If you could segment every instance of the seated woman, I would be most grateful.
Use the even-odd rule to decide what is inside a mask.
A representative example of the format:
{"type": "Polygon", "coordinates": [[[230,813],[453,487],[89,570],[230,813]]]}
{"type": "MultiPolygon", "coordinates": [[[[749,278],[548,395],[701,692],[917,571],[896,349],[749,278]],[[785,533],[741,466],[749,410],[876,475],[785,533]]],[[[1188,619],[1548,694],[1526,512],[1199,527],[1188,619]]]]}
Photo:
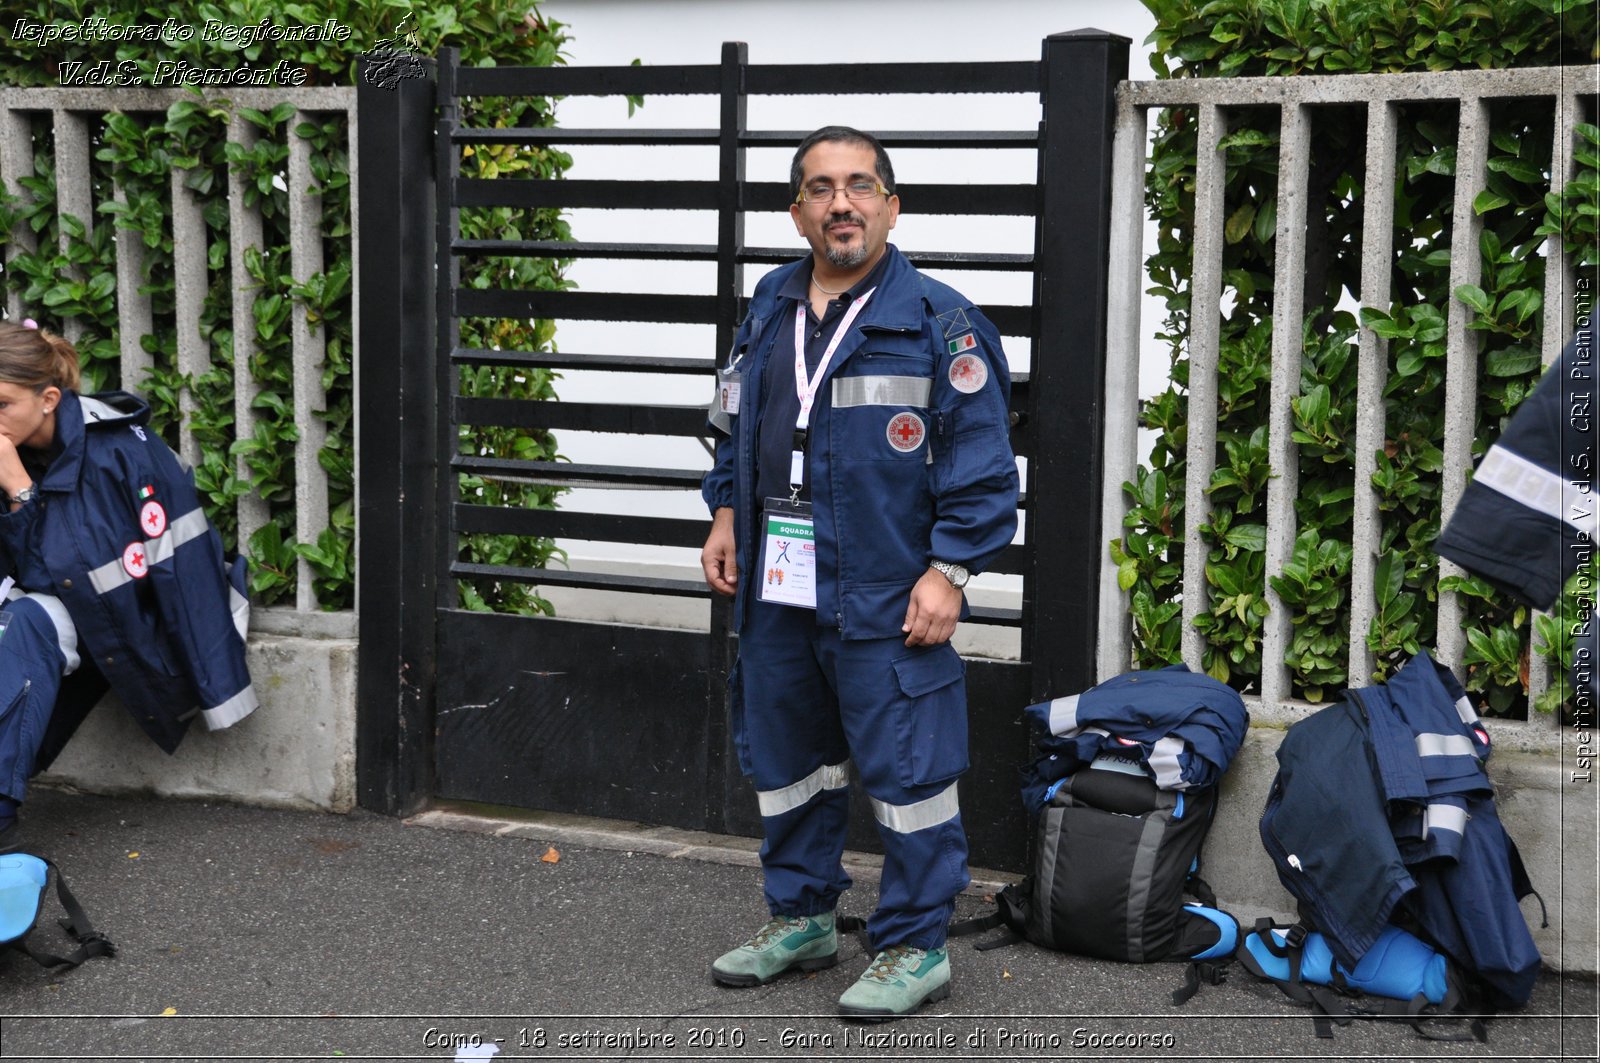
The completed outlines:
{"type": "Polygon", "coordinates": [[[79,358],[71,343],[32,324],[0,321],[0,693],[0,852],[18,845],[17,810],[32,774],[45,768],[109,685],[156,744],[172,753],[197,712],[210,729],[227,728],[258,706],[246,667],[245,630],[248,615],[243,558],[226,565],[219,536],[202,511],[191,474],[151,428],[147,403],[124,391],[79,397],[79,358]]]}

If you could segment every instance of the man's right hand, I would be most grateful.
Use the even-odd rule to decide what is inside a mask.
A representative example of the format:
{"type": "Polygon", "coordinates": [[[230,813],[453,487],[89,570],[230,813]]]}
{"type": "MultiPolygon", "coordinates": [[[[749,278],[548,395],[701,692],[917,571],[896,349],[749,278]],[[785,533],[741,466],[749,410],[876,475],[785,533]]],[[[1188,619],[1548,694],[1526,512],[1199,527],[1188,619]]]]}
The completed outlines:
{"type": "Polygon", "coordinates": [[[702,566],[706,581],[713,590],[726,596],[735,595],[738,576],[733,522],[734,510],[729,507],[721,507],[714,512],[712,526],[701,555],[702,566]]]}

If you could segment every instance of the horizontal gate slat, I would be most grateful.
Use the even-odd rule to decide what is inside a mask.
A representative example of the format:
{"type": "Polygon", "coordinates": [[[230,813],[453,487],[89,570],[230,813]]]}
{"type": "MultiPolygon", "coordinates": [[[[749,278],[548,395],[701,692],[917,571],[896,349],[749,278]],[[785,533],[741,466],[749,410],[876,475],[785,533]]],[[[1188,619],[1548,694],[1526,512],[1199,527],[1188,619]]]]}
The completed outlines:
{"type": "MultiPolygon", "coordinates": [[[[564,320],[714,324],[717,300],[711,296],[559,291],[536,291],[460,289],[456,293],[456,313],[462,317],[537,318],[564,320]]],[[[990,304],[982,309],[1003,336],[1031,336],[1035,311],[1029,306],[990,304]]]]}
{"type": "Polygon", "coordinates": [[[452,142],[467,144],[561,144],[667,146],[690,145],[717,145],[721,140],[717,129],[585,129],[554,127],[512,127],[508,128],[456,128],[451,135],[452,142]]]}
{"type": "MultiPolygon", "coordinates": [[[[464,144],[559,144],[669,146],[705,146],[720,144],[720,133],[714,129],[620,129],[616,128],[512,127],[506,128],[462,127],[451,131],[452,142],[464,144]]],[[[1037,130],[921,130],[881,132],[873,134],[886,148],[993,149],[1037,149],[1038,137],[1037,130]]],[[[740,147],[797,147],[811,131],[753,131],[740,134],[738,140],[740,147]]]]}
{"type": "MultiPolygon", "coordinates": [[[[1034,93],[1040,90],[1040,64],[1033,61],[1008,62],[833,64],[775,64],[745,67],[745,92],[750,95],[796,95],[1034,93]]],[[[585,96],[717,94],[719,66],[637,66],[530,68],[526,67],[460,68],[456,71],[456,96],[585,96]]]]}
{"type": "Polygon", "coordinates": [[[618,405],[511,399],[457,397],[453,403],[456,424],[540,429],[557,429],[649,435],[682,436],[702,436],[706,427],[706,409],[701,406],[618,405]]]}
{"type": "Polygon", "coordinates": [[[985,304],[980,307],[985,316],[993,323],[1002,335],[1028,337],[1034,333],[1035,310],[1030,306],[998,304],[985,304]]]}
{"type": "Polygon", "coordinates": [[[451,577],[463,579],[483,579],[564,587],[700,597],[710,597],[711,591],[703,581],[575,571],[563,569],[536,569],[463,563],[457,562],[450,566],[451,577]]]}
{"type": "Polygon", "coordinates": [[[464,365],[526,366],[562,369],[601,370],[701,375],[711,376],[716,363],[710,358],[679,358],[627,355],[593,354],[557,352],[493,350],[466,348],[457,348],[451,352],[452,362],[464,365]]]}
{"type": "Polygon", "coordinates": [[[1040,63],[1033,61],[997,62],[829,64],[765,64],[745,68],[745,91],[751,95],[820,95],[924,93],[951,94],[986,93],[1037,93],[1040,89],[1040,63]]]}
{"type": "Polygon", "coordinates": [[[467,456],[459,454],[451,460],[452,468],[461,473],[511,480],[578,486],[614,485],[631,487],[698,488],[704,473],[698,470],[660,469],[467,456]]]}
{"type": "MultiPolygon", "coordinates": [[[[712,181],[669,181],[497,179],[463,178],[454,185],[454,204],[460,207],[655,209],[715,211],[718,207],[719,183],[712,181]]],[[[896,189],[906,207],[921,215],[1032,216],[1037,207],[1038,191],[1034,184],[902,184],[896,189]]],[[[786,212],[793,198],[785,182],[748,182],[742,186],[740,210],[786,212]]]]}
{"type": "MultiPolygon", "coordinates": [[[[1033,216],[1038,204],[1038,190],[1035,184],[901,184],[896,189],[904,209],[919,215],[1033,216]]],[[[744,184],[740,208],[746,211],[787,211],[793,197],[786,182],[748,182],[744,184]]]]}
{"type": "Polygon", "coordinates": [[[454,204],[460,207],[579,208],[626,209],[715,210],[718,205],[718,184],[712,181],[654,181],[488,178],[462,178],[454,184],[454,204]]]}
{"type": "Polygon", "coordinates": [[[706,539],[710,521],[592,513],[564,510],[533,509],[457,504],[454,509],[457,532],[542,537],[674,547],[700,548],[706,539]]]}
{"type": "MultiPolygon", "coordinates": [[[[703,581],[576,571],[561,569],[535,569],[462,563],[451,564],[450,576],[460,579],[487,579],[549,586],[708,598],[712,593],[703,581]]],[[[1021,609],[972,607],[968,623],[1001,626],[1015,626],[1021,623],[1021,609]]]]}
{"type": "Polygon", "coordinates": [[[455,73],[455,95],[460,96],[595,96],[717,94],[719,86],[720,67],[713,65],[664,66],[530,67],[460,67],[455,73]]]}
{"type": "Polygon", "coordinates": [[[457,289],[455,296],[455,311],[460,317],[539,318],[569,320],[711,324],[715,322],[716,298],[711,296],[671,295],[661,294],[485,289],[457,289]]]}
{"type": "MultiPolygon", "coordinates": [[[[717,250],[714,245],[686,244],[496,240],[475,240],[459,239],[452,242],[452,250],[463,256],[522,256],[567,259],[592,258],[675,261],[716,261],[717,250]]],[[[1032,253],[998,253],[900,250],[909,260],[920,267],[936,267],[978,270],[1031,270],[1034,264],[1032,253]]],[[[748,264],[785,264],[799,258],[804,250],[794,247],[749,247],[736,252],[735,261],[748,264]]]]}
{"type": "MultiPolygon", "coordinates": [[[[1006,148],[1037,149],[1039,135],[1036,130],[931,130],[874,132],[874,137],[887,148],[1006,148]]],[[[738,140],[741,147],[796,147],[809,135],[808,131],[752,131],[739,134],[738,140]]]]}
{"type": "MultiPolygon", "coordinates": [[[[688,261],[713,261],[717,258],[715,245],[687,244],[497,240],[469,240],[459,239],[452,242],[452,250],[461,256],[493,255],[561,258],[592,258],[688,261]]],[[[789,258],[797,257],[791,252],[789,258]]]]}

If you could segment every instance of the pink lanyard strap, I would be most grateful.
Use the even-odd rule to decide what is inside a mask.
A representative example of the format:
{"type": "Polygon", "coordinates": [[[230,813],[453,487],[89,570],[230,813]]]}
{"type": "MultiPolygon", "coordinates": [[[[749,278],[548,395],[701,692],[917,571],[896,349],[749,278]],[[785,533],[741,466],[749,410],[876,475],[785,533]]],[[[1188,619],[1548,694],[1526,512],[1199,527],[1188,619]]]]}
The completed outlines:
{"type": "Polygon", "coordinates": [[[795,429],[802,431],[808,428],[810,414],[817,390],[837,349],[857,316],[875,291],[873,287],[856,300],[839,323],[813,375],[807,379],[805,357],[806,306],[802,301],[796,308],[794,332],[795,383],[800,406],[795,429]]]}

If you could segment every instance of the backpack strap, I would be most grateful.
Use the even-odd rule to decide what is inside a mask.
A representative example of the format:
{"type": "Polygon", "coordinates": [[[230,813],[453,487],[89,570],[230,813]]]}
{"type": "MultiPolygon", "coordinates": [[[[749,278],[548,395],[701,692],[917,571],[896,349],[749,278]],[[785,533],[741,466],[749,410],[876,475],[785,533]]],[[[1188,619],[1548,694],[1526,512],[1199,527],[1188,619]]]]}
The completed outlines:
{"type": "Polygon", "coordinates": [[[874,954],[867,928],[866,921],[858,916],[840,916],[836,921],[836,930],[841,933],[849,934],[855,937],[863,952],[870,956],[874,954]]]}
{"type": "MultiPolygon", "coordinates": [[[[1307,1005],[1313,1010],[1313,1025],[1317,1038],[1332,1039],[1332,1025],[1348,1025],[1352,1020],[1336,994],[1323,986],[1307,982],[1302,977],[1302,964],[1305,940],[1309,932],[1302,922],[1285,927],[1264,916],[1256,921],[1253,935],[1242,936],[1236,958],[1253,974],[1276,985],[1290,999],[1307,1005]],[[1279,978],[1267,973],[1246,945],[1246,940],[1256,938],[1269,953],[1287,961],[1288,978],[1279,978]],[[1274,930],[1286,930],[1285,939],[1280,943],[1274,930]]],[[[1343,982],[1343,977],[1334,971],[1336,985],[1343,982]]]]}
{"type": "Polygon", "coordinates": [[[1026,925],[1031,879],[1024,879],[1021,883],[1007,886],[996,897],[996,910],[987,914],[951,924],[947,931],[948,936],[967,936],[1003,926],[1004,932],[992,940],[974,943],[975,951],[988,951],[1010,945],[1025,939],[1024,929],[1026,925]]]}
{"type": "Polygon", "coordinates": [[[86,912],[70,890],[60,869],[51,859],[39,857],[55,874],[57,898],[68,915],[56,921],[78,944],[78,948],[64,957],[35,948],[29,939],[31,932],[18,945],[40,965],[46,967],[75,967],[91,957],[116,955],[116,947],[112,941],[94,929],[86,912]]]}

